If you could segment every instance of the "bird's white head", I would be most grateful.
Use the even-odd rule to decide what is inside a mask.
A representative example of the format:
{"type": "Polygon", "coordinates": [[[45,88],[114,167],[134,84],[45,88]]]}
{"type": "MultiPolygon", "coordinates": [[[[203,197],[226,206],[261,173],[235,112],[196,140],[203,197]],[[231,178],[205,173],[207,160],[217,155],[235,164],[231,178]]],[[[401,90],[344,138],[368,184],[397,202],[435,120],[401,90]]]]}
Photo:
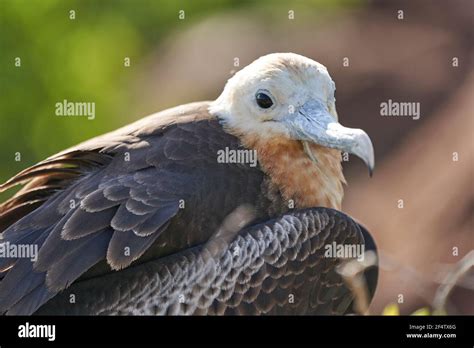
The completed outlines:
{"type": "Polygon", "coordinates": [[[339,123],[335,105],[335,85],[325,66],[304,56],[291,53],[275,53],[261,57],[235,74],[227,83],[221,95],[211,104],[210,112],[218,116],[234,134],[257,134],[262,138],[279,136],[301,141],[308,155],[314,160],[307,144],[314,143],[354,154],[364,161],[372,172],[374,165],[374,151],[370,138],[363,130],[344,127],[339,123]]]}

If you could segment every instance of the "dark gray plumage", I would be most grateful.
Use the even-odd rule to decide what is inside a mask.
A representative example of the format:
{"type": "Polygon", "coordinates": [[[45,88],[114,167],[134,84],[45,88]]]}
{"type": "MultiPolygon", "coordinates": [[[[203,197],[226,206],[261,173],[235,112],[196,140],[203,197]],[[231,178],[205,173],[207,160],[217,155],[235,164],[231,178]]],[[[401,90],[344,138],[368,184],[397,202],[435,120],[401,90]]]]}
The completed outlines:
{"type": "Polygon", "coordinates": [[[242,314],[246,315],[269,314],[339,314],[351,311],[353,296],[334,269],[341,260],[324,256],[324,245],[333,242],[340,244],[365,244],[364,237],[357,223],[338,211],[324,208],[316,208],[292,212],[281,217],[241,230],[229,244],[222,238],[216,238],[205,244],[188,249],[173,255],[134,266],[120,272],[76,283],[39,310],[38,314],[92,314],[97,315],[126,314],[145,315],[168,314],[242,314]],[[76,304],[69,304],[71,294],[75,295],[76,304]]]}

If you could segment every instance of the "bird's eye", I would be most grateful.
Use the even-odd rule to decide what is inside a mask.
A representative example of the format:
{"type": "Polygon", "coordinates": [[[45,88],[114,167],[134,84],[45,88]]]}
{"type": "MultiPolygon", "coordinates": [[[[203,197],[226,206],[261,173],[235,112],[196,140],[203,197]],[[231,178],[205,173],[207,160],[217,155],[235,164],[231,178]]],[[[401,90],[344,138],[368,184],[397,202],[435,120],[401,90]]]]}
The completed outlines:
{"type": "Polygon", "coordinates": [[[258,93],[257,93],[255,97],[257,102],[258,106],[264,109],[266,109],[270,108],[273,104],[272,98],[267,95],[267,94],[260,92],[258,93]]]}

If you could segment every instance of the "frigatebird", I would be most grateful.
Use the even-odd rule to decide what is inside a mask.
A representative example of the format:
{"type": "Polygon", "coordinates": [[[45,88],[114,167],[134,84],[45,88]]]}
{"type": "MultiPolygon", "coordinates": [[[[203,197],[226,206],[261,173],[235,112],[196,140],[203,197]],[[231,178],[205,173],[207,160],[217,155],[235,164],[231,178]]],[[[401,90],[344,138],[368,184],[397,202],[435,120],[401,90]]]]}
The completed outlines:
{"type": "MultiPolygon", "coordinates": [[[[34,258],[13,256],[0,258],[0,312],[6,314],[341,314],[353,311],[354,294],[336,269],[345,257],[327,257],[326,247],[335,244],[345,246],[357,245],[376,250],[368,231],[341,211],[344,179],[341,164],[341,151],[360,157],[373,172],[374,152],[370,138],[363,130],[343,127],[338,121],[335,104],[335,85],[324,66],[308,58],[292,53],[276,53],[261,57],[235,74],[215,101],[191,103],[157,113],[112,132],[81,143],[24,170],[0,186],[0,192],[22,183],[23,188],[0,206],[1,247],[5,250],[12,246],[35,245],[38,251],[34,258]],[[234,156],[242,151],[254,151],[258,165],[245,161],[252,156],[234,156]]],[[[369,295],[374,295],[377,271],[366,272],[369,295]]]]}

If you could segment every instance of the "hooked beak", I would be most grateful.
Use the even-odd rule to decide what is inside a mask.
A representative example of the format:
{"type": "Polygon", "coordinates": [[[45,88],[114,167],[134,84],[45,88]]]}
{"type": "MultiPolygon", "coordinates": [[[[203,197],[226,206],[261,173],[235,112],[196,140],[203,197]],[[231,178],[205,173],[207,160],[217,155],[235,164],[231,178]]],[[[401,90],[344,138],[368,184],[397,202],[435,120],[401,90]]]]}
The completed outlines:
{"type": "Polygon", "coordinates": [[[360,129],[348,128],[341,125],[329,112],[326,106],[320,100],[310,100],[302,106],[294,113],[287,116],[284,121],[288,126],[292,138],[302,141],[306,152],[311,159],[315,159],[309,148],[305,143],[306,141],[318,144],[325,147],[337,149],[341,151],[350,153],[355,155],[364,161],[368,168],[371,177],[374,167],[374,151],[372,143],[367,133],[360,129]]]}

